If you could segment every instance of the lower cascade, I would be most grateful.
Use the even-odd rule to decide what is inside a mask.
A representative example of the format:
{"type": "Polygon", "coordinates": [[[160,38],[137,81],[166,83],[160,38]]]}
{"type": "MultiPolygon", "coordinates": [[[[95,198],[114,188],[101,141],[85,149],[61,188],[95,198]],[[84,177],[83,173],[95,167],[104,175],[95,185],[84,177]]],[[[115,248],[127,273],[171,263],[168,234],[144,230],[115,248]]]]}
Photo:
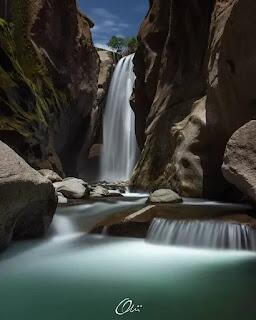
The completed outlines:
{"type": "Polygon", "coordinates": [[[110,181],[121,181],[128,180],[130,177],[136,162],[138,153],[138,148],[135,133],[135,116],[129,102],[132,93],[135,77],[133,70],[133,59],[134,55],[129,55],[129,56],[122,58],[118,63],[115,69],[109,90],[103,122],[103,148],[101,160],[101,174],[100,179],[110,181]]]}
{"type": "Polygon", "coordinates": [[[248,250],[256,250],[256,231],[252,228],[246,225],[231,223],[233,222],[211,221],[196,221],[198,220],[190,221],[184,220],[176,221],[161,219],[154,219],[148,231],[147,240],[150,242],[162,244],[168,244],[180,246],[202,247],[224,249],[233,249],[237,250],[241,249],[248,250]]]}

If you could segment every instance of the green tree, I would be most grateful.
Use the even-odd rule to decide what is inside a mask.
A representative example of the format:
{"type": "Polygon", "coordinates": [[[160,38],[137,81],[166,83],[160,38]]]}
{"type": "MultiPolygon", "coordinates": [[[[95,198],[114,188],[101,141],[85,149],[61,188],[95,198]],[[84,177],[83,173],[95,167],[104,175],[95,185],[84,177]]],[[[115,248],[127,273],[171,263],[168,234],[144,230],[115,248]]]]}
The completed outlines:
{"type": "Polygon", "coordinates": [[[112,36],[108,43],[106,44],[113,49],[114,49],[120,52],[123,52],[127,45],[126,40],[126,39],[122,37],[112,36]]]}
{"type": "Polygon", "coordinates": [[[137,41],[136,37],[128,37],[126,38],[122,37],[112,36],[108,43],[106,44],[110,47],[125,55],[134,53],[137,49],[138,45],[138,41],[137,41]]]}
{"type": "Polygon", "coordinates": [[[137,49],[138,45],[138,42],[136,37],[129,37],[126,39],[127,49],[128,54],[134,53],[137,49]]]}

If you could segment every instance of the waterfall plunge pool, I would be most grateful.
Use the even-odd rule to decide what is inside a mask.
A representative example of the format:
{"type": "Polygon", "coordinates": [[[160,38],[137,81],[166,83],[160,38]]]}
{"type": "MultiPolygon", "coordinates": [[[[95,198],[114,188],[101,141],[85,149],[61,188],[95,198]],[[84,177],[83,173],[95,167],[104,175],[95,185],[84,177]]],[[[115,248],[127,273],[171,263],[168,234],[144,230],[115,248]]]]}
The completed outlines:
{"type": "Polygon", "coordinates": [[[89,235],[81,233],[92,220],[104,215],[133,206],[137,208],[143,206],[142,198],[134,202],[122,201],[116,204],[96,203],[88,205],[58,209],[52,234],[48,239],[15,243],[1,255],[0,268],[0,300],[1,320],[45,320],[116,319],[121,318],[114,312],[117,306],[124,298],[131,298],[140,308],[140,312],[129,312],[122,317],[129,319],[173,319],[177,320],[196,319],[226,319],[255,319],[256,311],[254,296],[256,289],[256,254],[248,251],[239,251],[205,250],[155,245],[140,239],[131,239],[89,235]]]}

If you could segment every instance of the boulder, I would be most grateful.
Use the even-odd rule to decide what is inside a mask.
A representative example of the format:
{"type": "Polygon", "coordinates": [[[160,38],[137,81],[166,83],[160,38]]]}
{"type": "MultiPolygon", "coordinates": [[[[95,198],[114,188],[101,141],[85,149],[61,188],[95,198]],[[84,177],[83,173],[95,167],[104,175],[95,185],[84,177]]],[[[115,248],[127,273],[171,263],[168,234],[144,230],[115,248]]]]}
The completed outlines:
{"type": "Polygon", "coordinates": [[[57,192],[58,200],[58,204],[67,204],[68,203],[68,199],[65,197],[64,196],[61,192],[57,192]]]}
{"type": "Polygon", "coordinates": [[[62,179],[58,174],[53,171],[49,169],[42,169],[38,171],[39,173],[49,180],[54,183],[54,182],[58,182],[62,181],[62,179]]]}
{"type": "Polygon", "coordinates": [[[31,167],[7,145],[0,141],[0,249],[5,248],[13,237],[17,239],[43,236],[48,228],[52,220],[57,204],[57,198],[52,183],[31,167]]]}
{"type": "Polygon", "coordinates": [[[107,196],[109,195],[109,191],[105,188],[101,186],[96,186],[98,187],[95,187],[90,195],[92,197],[102,197],[107,196]]]}
{"type": "Polygon", "coordinates": [[[170,189],[161,189],[154,191],[150,196],[147,202],[154,203],[177,203],[182,202],[182,198],[176,193],[170,189]]]}
{"type": "Polygon", "coordinates": [[[79,179],[70,177],[58,182],[54,183],[54,185],[56,192],[59,192],[63,194],[66,198],[75,199],[79,199],[86,198],[89,194],[89,188],[87,183],[81,179],[79,179]]]}
{"type": "Polygon", "coordinates": [[[237,130],[232,136],[228,142],[226,147],[222,169],[223,174],[226,180],[236,186],[241,192],[247,196],[256,203],[256,147],[255,143],[256,139],[256,120],[252,120],[237,130]]]}

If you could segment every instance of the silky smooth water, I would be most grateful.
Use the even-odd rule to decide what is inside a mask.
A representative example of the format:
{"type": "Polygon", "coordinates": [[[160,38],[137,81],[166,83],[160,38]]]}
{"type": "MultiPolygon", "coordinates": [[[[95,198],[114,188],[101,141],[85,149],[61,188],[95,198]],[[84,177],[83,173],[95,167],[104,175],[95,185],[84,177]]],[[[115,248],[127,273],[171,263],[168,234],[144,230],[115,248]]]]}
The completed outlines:
{"type": "Polygon", "coordinates": [[[133,59],[134,55],[129,55],[129,56],[122,58],[117,65],[114,72],[109,90],[103,122],[103,149],[101,159],[101,172],[100,179],[110,181],[125,181],[129,179],[136,163],[138,152],[138,148],[135,133],[135,116],[129,101],[132,93],[135,77],[133,70],[133,59]]]}
{"type": "Polygon", "coordinates": [[[192,221],[185,220],[175,221],[163,219],[154,219],[149,229],[147,237],[148,241],[160,244],[165,244],[198,247],[202,248],[204,247],[208,248],[235,249],[239,250],[243,249],[256,251],[256,230],[244,224],[220,221],[202,221],[190,220],[192,221]]]}
{"type": "Polygon", "coordinates": [[[124,199],[124,201],[102,202],[58,209],[50,235],[45,240],[26,241],[13,244],[0,258],[0,314],[2,320],[97,320],[128,319],[157,320],[161,319],[190,320],[248,320],[254,320],[256,316],[255,294],[256,290],[256,253],[244,251],[203,250],[187,248],[157,245],[138,239],[115,238],[98,235],[87,235],[86,231],[92,223],[105,216],[132,207],[136,210],[144,205],[145,199],[139,199],[134,202],[124,199]],[[126,298],[132,299],[140,311],[128,313],[119,317],[115,311],[118,304],[126,298]],[[65,223],[59,217],[66,218],[65,223]]]}

